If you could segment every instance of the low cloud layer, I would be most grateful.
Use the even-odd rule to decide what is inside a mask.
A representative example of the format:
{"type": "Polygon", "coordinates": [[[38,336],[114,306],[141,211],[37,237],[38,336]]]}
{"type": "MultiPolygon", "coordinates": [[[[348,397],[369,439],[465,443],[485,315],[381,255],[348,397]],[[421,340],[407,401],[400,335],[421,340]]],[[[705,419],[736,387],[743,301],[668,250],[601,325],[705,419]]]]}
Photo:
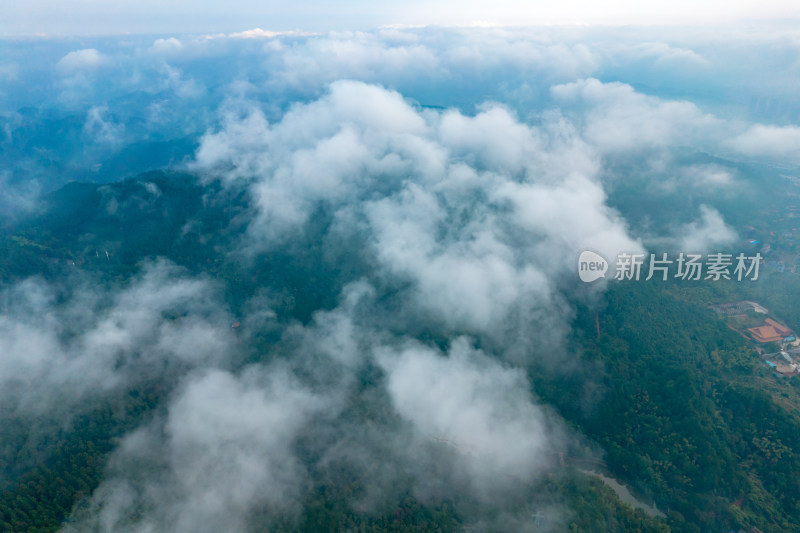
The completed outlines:
{"type": "Polygon", "coordinates": [[[217,370],[207,371],[189,380],[171,403],[167,417],[129,434],[121,443],[109,467],[109,478],[96,492],[86,518],[78,517],[78,524],[66,527],[65,531],[117,531],[132,532],[161,531],[247,531],[247,516],[257,509],[273,512],[296,508],[298,495],[305,484],[304,468],[292,450],[292,444],[301,429],[310,422],[312,415],[323,407],[321,401],[283,370],[251,369],[240,376],[217,370]],[[138,511],[138,519],[131,514],[138,511]]]}
{"type": "Polygon", "coordinates": [[[725,224],[724,220],[718,211],[703,205],[700,211],[700,217],[695,221],[680,228],[679,233],[676,237],[678,241],[680,249],[690,252],[707,252],[732,244],[738,237],[735,231],[725,224]]]}
{"type": "Polygon", "coordinates": [[[78,48],[73,40],[14,41],[0,69],[0,125],[13,144],[0,147],[0,157],[8,161],[9,183],[36,180],[46,191],[78,178],[104,181],[167,165],[182,164],[192,156],[196,142],[205,131],[216,126],[219,106],[235,112],[242,101],[258,101],[267,120],[277,122],[294,103],[308,104],[325,94],[330,83],[345,79],[386,87],[423,106],[452,107],[469,116],[486,101],[501,102],[528,123],[555,109],[568,116],[585,139],[604,156],[618,155],[630,147],[693,146],[731,156],[795,165],[797,157],[791,147],[792,129],[798,122],[796,94],[789,89],[799,73],[796,63],[782,59],[797,55],[797,42],[782,29],[729,28],[724,42],[692,29],[663,30],[576,28],[538,28],[531,30],[496,28],[387,27],[372,31],[297,32],[260,29],[201,35],[85,39],[78,48]],[[108,144],[103,136],[91,139],[81,133],[84,121],[93,108],[107,109],[107,115],[126,125],[124,142],[108,144]],[[31,131],[51,131],[54,138],[31,136],[31,131]]]}
{"type": "MultiPolygon", "coordinates": [[[[590,246],[612,256],[620,249],[640,250],[621,217],[607,205],[599,176],[600,160],[575,131],[556,117],[538,126],[525,125],[507,108],[491,104],[474,116],[417,109],[396,92],[359,82],[341,81],[318,101],[294,107],[272,125],[253,102],[242,116],[224,114],[221,127],[204,136],[191,168],[208,182],[218,180],[226,190],[245,190],[250,200],[247,230],[228,252],[248,265],[277,251],[322,245],[324,255],[353,254],[367,275],[349,280],[334,310],[316,312],[308,325],[293,323],[261,306],[262,322],[244,325],[282,330],[279,342],[258,356],[266,362],[235,370],[213,370],[216,359],[185,368],[186,376],[170,397],[166,415],[127,436],[113,457],[108,478],[94,494],[86,512],[75,516],[74,530],[90,527],[101,531],[206,530],[246,531],[255,513],[289,517],[333,467],[357,473],[368,492],[351,503],[369,509],[391,495],[393,482],[407,484],[423,501],[465,493],[493,510],[513,488],[533,485],[571,438],[555,417],[537,404],[524,368],[563,352],[571,311],[562,292],[575,281],[568,275],[580,248],[590,246]],[[352,401],[364,395],[375,395],[393,415],[379,424],[383,437],[349,418],[352,401]],[[322,211],[331,219],[320,243],[305,242],[304,234],[322,211]],[[360,375],[371,366],[379,368],[383,376],[374,390],[359,392],[360,375]],[[310,464],[299,457],[304,438],[316,443],[321,460],[310,464]],[[425,330],[447,340],[447,350],[411,339],[425,330]],[[144,462],[149,475],[142,478],[132,466],[144,462]],[[436,475],[426,465],[441,464],[436,475]]],[[[213,330],[198,338],[206,352],[228,354],[228,361],[240,360],[235,343],[212,349],[213,330]]],[[[87,337],[135,337],[117,325],[125,314],[87,337]]],[[[148,300],[144,290],[117,299],[135,309],[148,300]]],[[[155,303],[180,289],[164,292],[146,280],[155,303]]],[[[157,357],[158,349],[145,343],[141,349],[157,357]]],[[[204,351],[189,347],[197,360],[204,351]]],[[[193,312],[183,320],[194,325],[193,312]]]]}
{"type": "Polygon", "coordinates": [[[336,82],[325,97],[310,104],[293,108],[278,124],[270,124],[256,108],[237,121],[226,117],[223,129],[207,134],[201,143],[193,169],[232,186],[244,184],[250,192],[254,211],[247,238],[240,245],[246,253],[257,254],[296,238],[317,208],[334,212],[334,246],[354,230],[379,266],[378,276],[412,284],[409,296],[420,310],[457,331],[495,333],[514,311],[529,317],[532,310],[552,307],[558,291],[557,285],[582,248],[593,247],[612,257],[620,250],[637,250],[640,246],[627,233],[624,221],[606,203],[598,175],[602,163],[576,132],[557,120],[533,128],[520,122],[505,108],[491,105],[471,118],[453,110],[443,113],[416,110],[394,92],[357,82],[336,82]]]}
{"type": "Polygon", "coordinates": [[[218,292],[208,280],[188,277],[180,269],[163,262],[147,265],[142,274],[117,291],[90,290],[87,280],[75,280],[76,285],[65,294],[63,288],[32,278],[6,289],[3,296],[8,305],[0,318],[0,346],[3,356],[0,361],[0,399],[23,414],[63,415],[84,407],[85,401],[110,392],[126,390],[148,380],[182,373],[191,368],[212,366],[229,360],[235,340],[229,332],[229,316],[217,303],[218,292]]]}
{"type": "Polygon", "coordinates": [[[411,423],[419,435],[452,446],[467,464],[476,490],[496,486],[498,478],[509,477],[521,480],[528,480],[549,463],[554,450],[554,436],[541,410],[533,404],[526,378],[520,370],[504,366],[469,346],[468,339],[457,339],[448,354],[442,354],[421,345],[411,344],[396,350],[382,349],[377,359],[387,372],[387,388],[393,405],[400,416],[411,423]]]}
{"type": "Polygon", "coordinates": [[[756,124],[730,142],[732,147],[743,154],[760,158],[797,165],[800,164],[800,127],[794,126],[785,126],[781,127],[768,125],[756,124]]]}
{"type": "MultiPolygon", "coordinates": [[[[1,175],[0,210],[22,198],[34,208],[37,190],[72,173],[108,182],[156,166],[188,171],[205,190],[206,207],[241,197],[243,209],[222,209],[224,236],[213,241],[225,278],[245,285],[284,262],[326,288],[303,317],[293,316],[280,302],[298,295],[298,286],[266,286],[244,296],[209,275],[193,274],[165,260],[144,261],[130,280],[97,287],[89,274],[60,282],[31,278],[2,285],[5,307],[0,317],[0,401],[21,417],[44,414],[64,419],[109,396],[158,381],[159,407],[122,439],[110,459],[104,480],[78,507],[65,531],[249,531],[257,524],[297,524],[303,504],[342,477],[353,481],[346,505],[360,512],[379,512],[407,493],[426,503],[462,496],[481,505],[464,513],[476,528],[520,529],[527,518],[504,509],[504,501],[538,484],[560,450],[577,438],[538,399],[527,371],[532,364],[581,360],[567,345],[575,299],[591,298],[606,285],[576,287],[575,260],[587,248],[608,257],[645,250],[645,243],[696,252],[729,245],[738,237],[717,202],[747,178],[714,154],[794,163],[796,128],[762,112],[752,123],[735,101],[715,106],[714,97],[689,98],[701,68],[720,75],[724,87],[733,69],[729,52],[688,31],[669,43],[626,33],[624,47],[602,31],[384,28],[373,32],[308,34],[254,30],[225,35],[150,37],[74,50],[56,44],[38,59],[58,73],[44,99],[58,111],[27,109],[31,96],[19,89],[36,75],[27,71],[0,78],[0,93],[11,93],[17,108],[2,108],[3,156],[19,164],[1,175]],[[682,209],[662,224],[650,224],[651,205],[665,198],[682,209]],[[45,143],[29,132],[56,123],[63,133],[45,143]],[[655,85],[670,72],[675,86],[655,85]]],[[[775,38],[758,34],[758,46],[770,47],[775,38]]],[[[148,195],[168,194],[147,181],[148,195]]],[[[796,66],[774,69],[790,79],[796,66]]],[[[184,234],[203,225],[191,219],[184,234]]]]}
{"type": "Polygon", "coordinates": [[[59,60],[57,66],[66,73],[84,69],[93,69],[107,64],[108,59],[100,53],[97,49],[91,48],[87,49],[83,49],[70,52],[59,60]]]}
{"type": "MultiPolygon", "coordinates": [[[[309,326],[290,325],[273,349],[273,362],[248,365],[237,371],[197,368],[188,372],[171,394],[164,414],[125,436],[111,459],[105,480],[63,531],[162,531],[190,529],[194,531],[249,531],[257,521],[263,526],[273,520],[297,520],[304,500],[312,496],[316,483],[353,471],[367,492],[350,503],[356,508],[369,510],[392,502],[398,491],[410,489],[424,502],[466,493],[490,509],[500,504],[500,495],[535,483],[539,475],[552,467],[555,452],[570,441],[557,418],[537,407],[524,372],[471,347],[469,338],[455,338],[447,354],[415,341],[405,341],[374,329],[374,322],[362,313],[375,307],[374,290],[362,283],[347,288],[337,309],[317,313],[309,326]],[[349,404],[354,400],[384,403],[394,414],[387,419],[358,423],[352,421],[349,404]],[[378,388],[357,394],[359,369],[376,363],[386,375],[378,388]],[[302,442],[310,443],[320,459],[309,461],[302,442]]],[[[467,512],[481,520],[482,513],[467,512]]]]}

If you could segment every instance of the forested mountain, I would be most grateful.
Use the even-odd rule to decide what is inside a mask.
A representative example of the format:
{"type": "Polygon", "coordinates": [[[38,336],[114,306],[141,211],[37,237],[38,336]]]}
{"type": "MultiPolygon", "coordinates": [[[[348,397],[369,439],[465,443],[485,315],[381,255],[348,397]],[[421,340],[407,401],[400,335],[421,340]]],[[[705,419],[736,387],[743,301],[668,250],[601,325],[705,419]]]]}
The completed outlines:
{"type": "MultiPolygon", "coordinates": [[[[577,301],[568,350],[544,365],[534,361],[527,367],[533,392],[587,439],[561,451],[568,459],[532,486],[523,482],[517,489],[530,495],[509,499],[507,512],[515,512],[535,501],[544,509],[554,501],[566,502],[571,512],[558,518],[572,531],[710,531],[754,527],[764,531],[796,531],[800,514],[800,454],[793,445],[800,437],[798,380],[775,380],[752,348],[706,305],[711,302],[733,298],[752,286],[707,284],[700,286],[652,282],[614,284],[591,306],[577,301]],[[622,503],[608,487],[579,471],[591,462],[656,504],[666,518],[650,517],[622,503]]],[[[347,275],[320,252],[306,249],[300,257],[285,250],[259,257],[268,267],[254,271],[250,265],[221,259],[215,250],[240,236],[243,230],[229,223],[246,205],[243,199],[205,186],[190,174],[151,173],[111,185],[70,184],[51,195],[43,212],[9,231],[4,238],[2,276],[7,284],[35,275],[61,288],[65,303],[74,280],[107,287],[128,285],[148,261],[163,257],[198,275],[208,276],[224,284],[224,304],[235,313],[246,312],[250,296],[262,288],[283,289],[285,297],[274,307],[285,321],[313,322],[309,309],[333,309],[347,275]]],[[[79,415],[60,420],[23,416],[7,407],[3,414],[1,523],[5,531],[56,531],[75,513],[88,512],[87,499],[98,486],[112,450],[126,432],[163,414],[163,403],[172,393],[175,377],[164,373],[86,404],[79,415]]],[[[360,510],[347,503],[368,489],[360,474],[345,464],[325,467],[311,477],[315,486],[301,501],[301,518],[289,514],[266,528],[271,531],[458,531],[473,520],[469,495],[426,500],[401,491],[392,504],[360,510]]],[[[381,368],[369,364],[358,371],[359,383],[337,423],[395,424],[396,416],[377,391],[387,377],[381,368]]],[[[750,296],[784,309],[781,297],[796,278],[773,274],[750,296]]],[[[269,328],[255,336],[249,358],[262,359],[277,338],[269,328]]],[[[319,467],[318,450],[300,436],[294,445],[312,468],[319,467]]],[[[319,213],[313,225],[325,226],[325,213],[319,213]]],[[[790,326],[800,326],[790,313],[790,326]]],[[[389,451],[381,461],[393,462],[389,451]]]]}
{"type": "MultiPolygon", "coordinates": [[[[286,5],[299,16],[275,28],[274,4],[233,0],[201,26],[188,23],[210,9],[208,3],[77,2],[40,9],[53,0],[32,0],[4,9],[0,21],[0,533],[192,533],[429,531],[543,533],[587,532],[796,533],[800,530],[800,113],[797,24],[752,20],[756,13],[778,13],[766,4],[747,12],[747,23],[686,26],[664,25],[648,2],[646,25],[629,25],[630,4],[612,25],[587,24],[583,17],[607,8],[578,0],[543,7],[499,0],[483,13],[470,5],[416,8],[453,24],[412,23],[414,8],[404,5],[371,29],[317,14],[332,6],[286,5]],[[570,24],[522,26],[525,13],[545,14],[568,8],[570,24]],[[140,28],[172,17],[173,33],[122,31],[113,13],[129,7],[123,25],[140,28]],[[93,31],[78,30],[79,14],[91,3],[93,31]],[[55,28],[54,33],[3,29],[15,24],[55,28]],[[174,33],[176,15],[198,33],[174,33]],[[505,9],[505,21],[485,23],[505,9]]],[[[718,8],[728,16],[742,6],[718,8]]]]}

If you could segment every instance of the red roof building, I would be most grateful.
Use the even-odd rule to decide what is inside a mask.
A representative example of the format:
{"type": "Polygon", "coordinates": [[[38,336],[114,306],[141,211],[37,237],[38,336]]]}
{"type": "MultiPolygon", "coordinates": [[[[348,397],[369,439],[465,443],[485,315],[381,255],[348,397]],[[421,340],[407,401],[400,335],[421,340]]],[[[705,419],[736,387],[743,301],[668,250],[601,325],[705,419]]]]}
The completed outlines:
{"type": "Polygon", "coordinates": [[[784,326],[769,318],[768,318],[762,326],[754,328],[749,328],[748,331],[752,334],[753,338],[759,342],[763,343],[780,341],[787,337],[792,335],[792,331],[784,326]]]}

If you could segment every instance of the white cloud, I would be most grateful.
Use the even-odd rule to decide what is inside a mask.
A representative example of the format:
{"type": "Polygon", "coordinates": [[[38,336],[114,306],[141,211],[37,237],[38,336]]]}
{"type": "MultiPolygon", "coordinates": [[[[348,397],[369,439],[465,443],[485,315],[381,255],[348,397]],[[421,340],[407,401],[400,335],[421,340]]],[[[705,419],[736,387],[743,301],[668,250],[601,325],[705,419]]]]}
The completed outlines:
{"type": "MultiPolygon", "coordinates": [[[[541,31],[527,32],[505,28],[497,28],[489,30],[473,32],[467,40],[454,39],[441,53],[444,59],[443,63],[449,68],[458,73],[476,73],[479,77],[482,72],[498,69],[507,76],[510,68],[515,74],[520,73],[529,76],[535,75],[540,77],[542,82],[548,83],[590,76],[599,66],[599,58],[592,48],[583,43],[552,39],[550,35],[541,31]]],[[[434,41],[430,44],[434,47],[438,44],[434,41]]]]}
{"type": "Polygon", "coordinates": [[[254,29],[233,33],[228,36],[232,38],[251,39],[269,39],[281,36],[304,36],[317,35],[316,33],[299,31],[274,31],[264,30],[260,28],[254,28],[254,29]]]}
{"type": "MultiPolygon", "coordinates": [[[[15,219],[19,216],[34,212],[40,206],[41,196],[41,184],[35,179],[29,179],[21,183],[10,181],[10,173],[7,169],[0,171],[0,188],[3,192],[0,196],[0,217],[10,221],[15,219]]],[[[12,135],[11,131],[6,131],[8,141],[12,140],[12,135]]]]}
{"type": "Polygon", "coordinates": [[[469,471],[477,488],[495,486],[505,478],[526,479],[552,462],[551,454],[555,444],[553,430],[549,428],[541,409],[533,404],[526,378],[520,370],[506,367],[482,353],[470,348],[466,339],[457,339],[446,355],[413,343],[396,351],[385,349],[379,352],[378,361],[388,374],[388,389],[392,403],[399,414],[411,423],[420,436],[433,441],[444,443],[454,448],[469,471]]]}
{"type": "Polygon", "coordinates": [[[162,38],[156,39],[150,49],[151,52],[159,54],[171,54],[180,51],[184,49],[183,43],[178,39],[174,37],[167,38],[162,38]]]}
{"type": "Polygon", "coordinates": [[[174,92],[178,97],[188,99],[195,99],[202,95],[204,90],[201,84],[194,79],[185,75],[181,70],[164,63],[161,68],[164,77],[163,84],[174,92]]]}
{"type": "Polygon", "coordinates": [[[522,172],[529,161],[542,151],[541,141],[535,137],[535,132],[520,122],[506,110],[500,107],[491,106],[474,117],[467,117],[456,111],[451,111],[444,114],[438,128],[438,134],[443,144],[450,148],[455,157],[464,159],[470,164],[479,168],[495,169],[515,174],[522,172]]]}
{"type": "Polygon", "coordinates": [[[495,329],[511,309],[522,298],[529,298],[531,302],[541,303],[548,298],[549,282],[535,263],[525,264],[521,259],[521,254],[504,241],[490,213],[481,209],[477,219],[463,227],[453,228],[452,239],[439,240],[436,235],[446,231],[448,206],[439,203],[435,195],[416,187],[409,187],[397,198],[388,199],[368,206],[367,214],[375,232],[375,249],[378,259],[384,268],[395,275],[415,282],[414,297],[421,307],[428,310],[453,327],[488,333],[495,329]]]}
{"type": "Polygon", "coordinates": [[[343,217],[367,218],[372,252],[386,275],[413,282],[412,294],[422,309],[453,327],[489,333],[521,305],[530,309],[551,306],[555,281],[569,271],[581,248],[589,246],[603,250],[638,249],[619,217],[605,205],[605,196],[595,177],[600,165],[592,150],[562,120],[554,119],[537,129],[521,123],[502,107],[489,106],[472,118],[453,111],[441,113],[416,111],[396,93],[358,82],[338,82],[320,100],[293,108],[278,123],[270,125],[259,111],[252,111],[243,118],[226,117],[222,130],[205,135],[198,150],[195,167],[228,183],[247,182],[256,210],[244,245],[254,251],[275,246],[298,233],[320,203],[331,207],[343,217]]]}
{"type": "Polygon", "coordinates": [[[686,186],[717,189],[725,189],[734,184],[735,180],[733,173],[730,169],[714,164],[709,164],[705,165],[692,165],[685,168],[682,173],[684,178],[681,183],[686,186]]]}
{"type": "Polygon", "coordinates": [[[113,121],[109,114],[109,110],[108,106],[94,106],[87,112],[87,116],[83,128],[83,132],[95,142],[118,146],[124,141],[125,127],[123,123],[113,121]]]}
{"type": "Polygon", "coordinates": [[[316,94],[325,84],[344,79],[354,79],[392,84],[408,80],[412,75],[426,78],[440,71],[439,62],[433,50],[426,46],[412,42],[393,43],[384,41],[374,34],[347,32],[330,34],[294,44],[279,45],[275,54],[275,69],[270,83],[276,87],[287,86],[304,94],[316,94]]]}
{"type": "Polygon", "coordinates": [[[323,406],[320,399],[316,397],[284,369],[274,368],[267,372],[253,367],[238,376],[218,370],[191,377],[170,405],[166,419],[139,429],[125,437],[110,464],[109,476],[95,493],[89,514],[77,516],[77,523],[66,528],[65,532],[91,529],[106,532],[197,531],[246,532],[248,516],[254,509],[282,511],[292,508],[303,489],[304,468],[293,452],[293,443],[299,432],[323,406]],[[136,475],[144,469],[148,471],[146,476],[136,475]]]}
{"type": "Polygon", "coordinates": [[[166,263],[156,263],[149,266],[129,286],[114,294],[110,305],[104,302],[104,295],[85,287],[78,290],[72,300],[56,305],[56,288],[32,279],[7,289],[6,296],[12,303],[0,319],[0,399],[11,402],[22,410],[44,413],[77,408],[84,400],[163,374],[165,378],[178,369],[213,365],[228,358],[234,343],[229,331],[229,318],[212,299],[213,289],[208,281],[185,277],[181,271],[166,263]],[[188,313],[185,317],[169,318],[177,311],[188,313]]]}
{"type": "Polygon", "coordinates": [[[57,65],[60,70],[67,72],[94,69],[108,64],[109,60],[106,56],[102,54],[96,49],[90,48],[70,52],[60,59],[57,65]]]}
{"type": "Polygon", "coordinates": [[[604,152],[615,153],[641,149],[675,146],[700,146],[716,140],[721,122],[711,115],[704,113],[693,103],[685,101],[665,101],[636,92],[630,85],[617,82],[603,83],[593,78],[552,87],[551,92],[556,100],[567,107],[577,106],[580,111],[573,116],[582,123],[582,130],[586,140],[604,152]]]}
{"type": "Polygon", "coordinates": [[[800,164],[800,127],[792,126],[778,126],[758,124],[752,126],[746,131],[729,141],[730,146],[740,152],[751,157],[764,158],[791,164],[800,164]]]}
{"type": "Polygon", "coordinates": [[[656,66],[664,66],[689,68],[696,67],[708,67],[712,64],[699,53],[687,47],[675,46],[665,42],[657,41],[651,41],[630,45],[630,43],[622,44],[613,47],[613,54],[615,58],[628,57],[635,59],[651,59],[656,66]]]}
{"type": "Polygon", "coordinates": [[[716,209],[702,204],[700,208],[700,218],[679,228],[676,233],[675,238],[678,244],[679,250],[689,253],[701,252],[718,252],[713,247],[729,245],[737,239],[737,233],[726,224],[721,214],[716,209]]]}

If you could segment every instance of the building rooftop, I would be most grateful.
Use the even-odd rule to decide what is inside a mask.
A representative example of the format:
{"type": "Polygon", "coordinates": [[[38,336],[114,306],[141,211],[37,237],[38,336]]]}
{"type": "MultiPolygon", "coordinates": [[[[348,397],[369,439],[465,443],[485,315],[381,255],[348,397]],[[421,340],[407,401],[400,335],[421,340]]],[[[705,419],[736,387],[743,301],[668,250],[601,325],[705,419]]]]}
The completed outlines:
{"type": "Polygon", "coordinates": [[[761,326],[753,328],[749,328],[748,330],[757,341],[762,343],[782,341],[785,337],[793,335],[791,330],[769,318],[765,320],[765,324],[761,326]]]}

